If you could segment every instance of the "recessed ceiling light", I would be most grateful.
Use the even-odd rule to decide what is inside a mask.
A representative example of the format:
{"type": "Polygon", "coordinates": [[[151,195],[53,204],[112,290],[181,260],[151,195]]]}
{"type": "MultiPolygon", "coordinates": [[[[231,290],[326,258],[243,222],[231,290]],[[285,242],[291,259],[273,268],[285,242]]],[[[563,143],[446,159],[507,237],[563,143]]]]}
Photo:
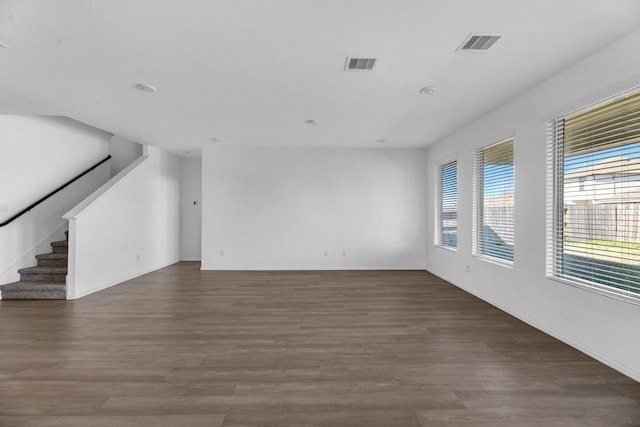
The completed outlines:
{"type": "Polygon", "coordinates": [[[319,125],[320,122],[318,120],[310,119],[308,121],[307,119],[305,123],[309,125],[315,126],[319,125]]]}
{"type": "Polygon", "coordinates": [[[420,94],[425,95],[429,95],[433,94],[437,91],[437,87],[435,86],[428,86],[421,88],[419,91],[420,94]]]}
{"type": "Polygon", "coordinates": [[[222,141],[218,138],[212,137],[214,138],[209,138],[210,141],[214,142],[218,143],[216,142],[220,142],[222,141]]]}
{"type": "Polygon", "coordinates": [[[381,143],[386,143],[387,141],[386,139],[382,138],[381,139],[377,139],[376,142],[381,143]]]}
{"type": "Polygon", "coordinates": [[[151,93],[155,92],[157,89],[153,86],[146,84],[139,83],[134,87],[139,90],[144,92],[151,93]]]}
{"type": "Polygon", "coordinates": [[[2,42],[0,42],[0,48],[8,48],[10,47],[6,44],[2,42]]]}

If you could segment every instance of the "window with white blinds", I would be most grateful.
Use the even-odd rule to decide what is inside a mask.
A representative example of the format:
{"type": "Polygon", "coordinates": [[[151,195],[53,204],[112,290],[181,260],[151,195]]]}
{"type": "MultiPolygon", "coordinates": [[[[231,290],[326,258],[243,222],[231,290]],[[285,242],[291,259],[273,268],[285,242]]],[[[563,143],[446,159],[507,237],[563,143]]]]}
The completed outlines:
{"type": "Polygon", "coordinates": [[[555,120],[548,125],[549,148],[547,220],[548,232],[547,276],[591,288],[636,299],[640,297],[640,90],[635,90],[618,97],[555,120]]]}
{"type": "Polygon", "coordinates": [[[476,151],[474,166],[474,227],[473,240],[474,255],[510,264],[513,262],[514,226],[514,139],[508,139],[476,151]]]}
{"type": "Polygon", "coordinates": [[[457,161],[453,161],[440,165],[438,169],[438,190],[437,188],[438,199],[436,217],[437,239],[436,244],[445,247],[454,249],[457,248],[457,234],[458,196],[457,173],[457,161]]]}

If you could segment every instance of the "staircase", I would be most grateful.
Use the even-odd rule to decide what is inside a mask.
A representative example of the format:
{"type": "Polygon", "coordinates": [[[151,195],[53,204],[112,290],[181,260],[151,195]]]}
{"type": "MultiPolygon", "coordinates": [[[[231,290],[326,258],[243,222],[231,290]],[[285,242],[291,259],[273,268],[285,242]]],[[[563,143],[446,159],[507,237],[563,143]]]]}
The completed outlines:
{"type": "Polygon", "coordinates": [[[68,231],[65,232],[67,240],[52,242],[52,253],[37,255],[37,266],[18,270],[21,281],[0,286],[1,295],[3,300],[16,299],[66,299],[66,280],[68,260],[68,231]]]}

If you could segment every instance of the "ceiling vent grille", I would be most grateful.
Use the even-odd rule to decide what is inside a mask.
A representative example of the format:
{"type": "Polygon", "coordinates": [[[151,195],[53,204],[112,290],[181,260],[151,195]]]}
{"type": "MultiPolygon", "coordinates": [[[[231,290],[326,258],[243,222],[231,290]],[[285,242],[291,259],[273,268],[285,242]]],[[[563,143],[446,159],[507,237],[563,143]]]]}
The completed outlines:
{"type": "Polygon", "coordinates": [[[460,51],[486,51],[494,45],[502,36],[501,34],[487,34],[471,33],[460,46],[457,50],[460,51]]]}
{"type": "Polygon", "coordinates": [[[347,57],[346,60],[345,71],[373,71],[377,63],[378,58],[363,58],[347,57]]]}

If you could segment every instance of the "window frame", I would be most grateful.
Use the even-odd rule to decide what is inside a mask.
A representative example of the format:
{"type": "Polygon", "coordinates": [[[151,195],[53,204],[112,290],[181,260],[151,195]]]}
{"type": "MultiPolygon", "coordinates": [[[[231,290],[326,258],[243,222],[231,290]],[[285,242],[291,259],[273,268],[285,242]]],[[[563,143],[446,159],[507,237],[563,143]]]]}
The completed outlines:
{"type": "Polygon", "coordinates": [[[438,163],[435,168],[435,193],[434,214],[434,246],[450,251],[457,252],[458,246],[458,235],[459,195],[459,172],[457,156],[450,156],[438,163]],[[444,210],[443,205],[443,168],[451,164],[455,164],[455,177],[456,211],[456,242],[455,246],[445,244],[443,241],[443,224],[442,215],[444,210]]]}
{"type": "Polygon", "coordinates": [[[559,238],[564,235],[564,160],[564,122],[565,118],[616,100],[640,90],[640,85],[616,94],[579,107],[564,113],[557,112],[553,117],[547,121],[547,165],[546,242],[546,278],[550,280],[601,295],[640,306],[640,293],[617,288],[570,275],[558,270],[562,263],[557,257],[563,255],[563,239],[559,238]]]}
{"type": "Polygon", "coordinates": [[[508,268],[513,268],[515,261],[515,190],[516,186],[515,171],[515,134],[510,134],[509,136],[497,139],[497,141],[479,146],[474,150],[473,165],[473,208],[472,255],[476,258],[508,268]],[[512,179],[514,203],[513,210],[513,218],[510,231],[513,242],[512,251],[512,259],[507,259],[491,255],[483,252],[484,226],[484,163],[484,151],[491,148],[507,142],[512,142],[512,155],[511,162],[513,169],[513,177],[512,179]]]}

